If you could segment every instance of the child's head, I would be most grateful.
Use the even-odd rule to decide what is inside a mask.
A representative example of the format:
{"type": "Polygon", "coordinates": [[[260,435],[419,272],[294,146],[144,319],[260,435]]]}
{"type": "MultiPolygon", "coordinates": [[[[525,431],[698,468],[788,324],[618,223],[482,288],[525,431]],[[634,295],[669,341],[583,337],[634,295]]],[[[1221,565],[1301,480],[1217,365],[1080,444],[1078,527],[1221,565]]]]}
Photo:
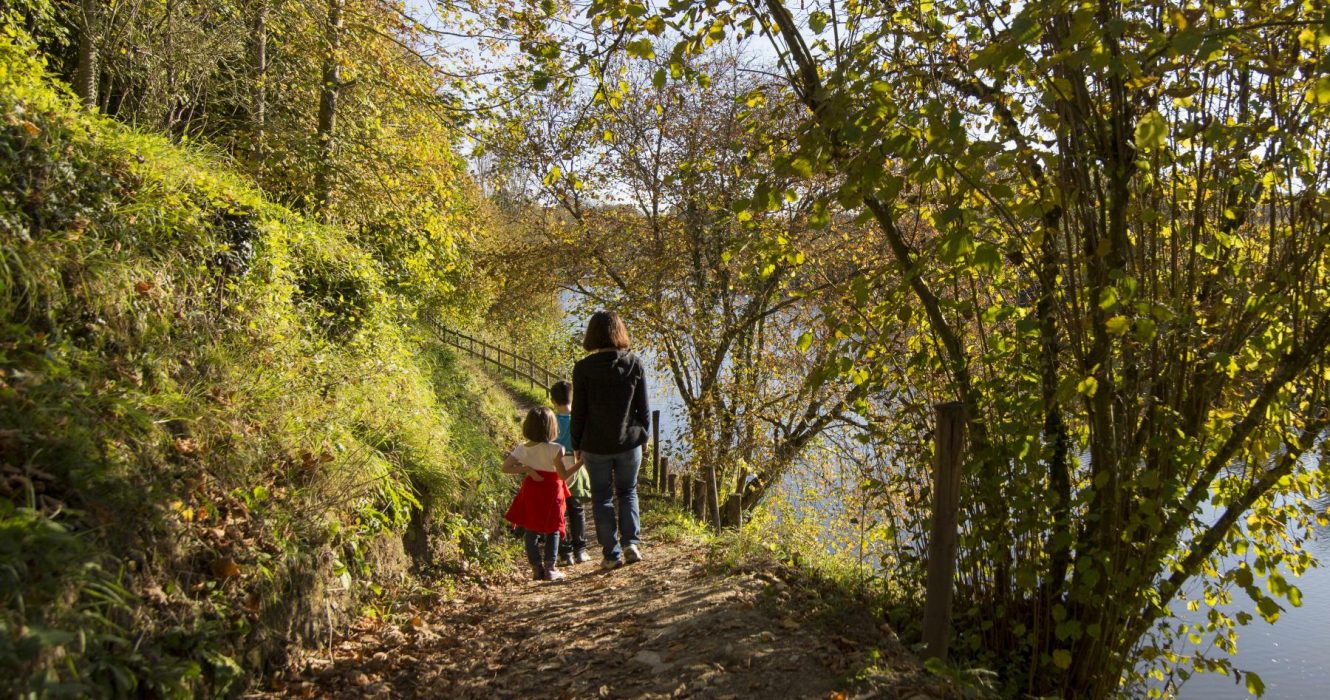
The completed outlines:
{"type": "Polygon", "coordinates": [[[572,385],[568,381],[560,380],[552,385],[549,390],[550,397],[554,404],[558,406],[565,406],[570,404],[571,400],[572,385]]]}
{"type": "Polygon", "coordinates": [[[539,407],[530,409],[523,422],[522,429],[523,435],[528,441],[538,443],[550,442],[556,439],[558,435],[558,424],[554,413],[549,408],[539,407]]]}

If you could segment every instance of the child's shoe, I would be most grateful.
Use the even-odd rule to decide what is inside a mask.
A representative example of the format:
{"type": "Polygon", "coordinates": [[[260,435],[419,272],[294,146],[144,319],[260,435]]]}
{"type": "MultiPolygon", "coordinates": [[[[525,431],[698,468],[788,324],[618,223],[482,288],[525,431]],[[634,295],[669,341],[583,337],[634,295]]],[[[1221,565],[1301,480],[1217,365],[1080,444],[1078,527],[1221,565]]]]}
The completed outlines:
{"type": "Polygon", "coordinates": [[[566,579],[566,575],[554,565],[550,565],[545,568],[545,580],[550,581],[558,581],[566,579]]]}
{"type": "Polygon", "coordinates": [[[573,562],[579,564],[588,562],[592,559],[587,551],[584,549],[578,551],[573,554],[573,562]]]}
{"type": "Polygon", "coordinates": [[[565,566],[571,566],[574,562],[573,556],[571,552],[564,552],[559,555],[558,564],[565,566]]]}
{"type": "Polygon", "coordinates": [[[532,564],[533,580],[538,581],[546,580],[546,570],[544,566],[539,564],[532,564]]]}
{"type": "Polygon", "coordinates": [[[615,559],[607,558],[602,561],[600,565],[602,570],[614,570],[624,565],[620,559],[615,559]]]}
{"type": "Polygon", "coordinates": [[[633,564],[641,561],[642,557],[639,549],[637,545],[629,545],[624,548],[624,562],[627,564],[633,564]]]}

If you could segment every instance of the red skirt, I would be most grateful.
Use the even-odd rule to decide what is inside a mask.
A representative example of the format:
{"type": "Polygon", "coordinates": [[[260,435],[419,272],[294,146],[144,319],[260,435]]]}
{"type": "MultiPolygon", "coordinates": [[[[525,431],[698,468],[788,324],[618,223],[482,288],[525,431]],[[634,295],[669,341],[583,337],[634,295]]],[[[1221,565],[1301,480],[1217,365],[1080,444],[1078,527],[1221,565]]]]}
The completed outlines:
{"type": "Polygon", "coordinates": [[[544,480],[536,481],[529,476],[525,478],[516,497],[505,515],[506,520],[529,531],[542,534],[557,532],[566,537],[565,518],[565,502],[570,493],[566,483],[554,472],[540,472],[544,480]]]}

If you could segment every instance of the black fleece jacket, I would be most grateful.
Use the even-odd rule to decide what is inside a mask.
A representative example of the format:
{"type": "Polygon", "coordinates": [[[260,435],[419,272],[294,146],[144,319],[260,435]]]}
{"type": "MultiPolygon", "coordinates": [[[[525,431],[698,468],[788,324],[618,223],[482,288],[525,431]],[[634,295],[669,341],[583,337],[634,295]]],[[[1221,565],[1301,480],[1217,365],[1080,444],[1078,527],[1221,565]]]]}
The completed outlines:
{"type": "Polygon", "coordinates": [[[573,449],[598,454],[616,454],[646,444],[650,425],[650,416],[645,367],[637,354],[621,351],[603,351],[590,354],[576,363],[573,372],[573,397],[570,432],[573,449]]]}

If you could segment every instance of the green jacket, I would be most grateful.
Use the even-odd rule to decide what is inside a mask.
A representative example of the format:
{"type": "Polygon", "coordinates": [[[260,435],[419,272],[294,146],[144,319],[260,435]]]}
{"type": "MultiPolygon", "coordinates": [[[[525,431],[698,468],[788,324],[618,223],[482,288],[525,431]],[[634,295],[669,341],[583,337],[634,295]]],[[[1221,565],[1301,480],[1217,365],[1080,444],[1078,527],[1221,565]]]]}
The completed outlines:
{"type": "MultiPolygon", "coordinates": [[[[573,497],[584,500],[590,499],[591,495],[590,478],[587,470],[584,465],[566,482],[573,497]]],[[[570,428],[571,424],[571,416],[567,414],[556,414],[559,432],[556,442],[562,445],[567,455],[572,455],[570,428]]]]}

